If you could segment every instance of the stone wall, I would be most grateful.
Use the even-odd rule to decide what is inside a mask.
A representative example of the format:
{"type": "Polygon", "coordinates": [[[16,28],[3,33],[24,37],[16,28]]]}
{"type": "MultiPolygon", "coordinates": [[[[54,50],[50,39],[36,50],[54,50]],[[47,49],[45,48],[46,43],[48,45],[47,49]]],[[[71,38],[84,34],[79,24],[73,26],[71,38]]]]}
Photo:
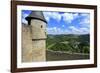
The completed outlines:
{"type": "Polygon", "coordinates": [[[65,52],[67,53],[54,51],[47,50],[46,53],[46,61],[55,61],[68,60],[85,60],[90,58],[90,55],[88,54],[74,53],[69,53],[65,52]]]}
{"type": "Polygon", "coordinates": [[[46,23],[40,20],[33,19],[32,21],[31,19],[31,25],[29,25],[33,28],[31,29],[32,35],[32,39],[45,39],[46,37],[46,23]]]}
{"type": "Polygon", "coordinates": [[[46,35],[46,23],[40,20],[34,20],[36,19],[32,20],[31,21],[31,25],[27,25],[23,24],[22,27],[22,62],[33,62],[42,61],[46,61],[46,45],[45,41],[46,35]]]}
{"type": "Polygon", "coordinates": [[[32,62],[32,53],[33,55],[32,50],[32,35],[30,29],[31,27],[27,25],[24,25],[23,23],[22,28],[22,62],[32,62]]]}

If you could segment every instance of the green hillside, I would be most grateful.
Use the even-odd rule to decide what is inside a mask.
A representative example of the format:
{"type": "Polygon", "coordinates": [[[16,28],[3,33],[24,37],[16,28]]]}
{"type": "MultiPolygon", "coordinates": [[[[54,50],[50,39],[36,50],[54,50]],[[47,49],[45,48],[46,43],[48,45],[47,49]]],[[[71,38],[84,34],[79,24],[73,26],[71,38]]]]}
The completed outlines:
{"type": "Polygon", "coordinates": [[[75,35],[71,34],[67,35],[51,35],[49,34],[47,35],[46,46],[48,50],[57,51],[65,52],[74,53],[84,53],[88,54],[89,53],[90,43],[89,45],[90,41],[90,35],[89,34],[83,35],[75,35]]]}

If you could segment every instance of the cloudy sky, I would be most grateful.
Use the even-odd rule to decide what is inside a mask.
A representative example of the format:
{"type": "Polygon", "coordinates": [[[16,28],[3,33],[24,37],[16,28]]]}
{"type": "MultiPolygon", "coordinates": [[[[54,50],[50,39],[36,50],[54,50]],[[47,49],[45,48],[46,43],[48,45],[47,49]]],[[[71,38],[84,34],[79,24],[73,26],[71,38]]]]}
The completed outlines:
{"type": "MultiPolygon", "coordinates": [[[[90,14],[89,13],[85,13],[71,12],[43,12],[43,14],[48,24],[47,23],[47,27],[46,30],[48,34],[54,34],[52,35],[63,34],[89,34],[90,28],[90,14]]],[[[22,10],[22,22],[26,24],[27,24],[27,20],[26,22],[25,18],[26,17],[32,12],[28,10],[22,10]]]]}

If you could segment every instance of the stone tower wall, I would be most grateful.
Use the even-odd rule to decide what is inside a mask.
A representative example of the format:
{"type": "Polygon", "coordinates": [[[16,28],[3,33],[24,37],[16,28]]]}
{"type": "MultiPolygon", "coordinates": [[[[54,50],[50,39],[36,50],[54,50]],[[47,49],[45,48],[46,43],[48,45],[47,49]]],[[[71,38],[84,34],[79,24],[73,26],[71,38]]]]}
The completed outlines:
{"type": "Polygon", "coordinates": [[[22,25],[22,62],[32,62],[32,53],[33,55],[32,50],[32,35],[30,29],[31,27],[27,25],[22,25]]]}
{"type": "Polygon", "coordinates": [[[22,62],[32,62],[45,61],[46,59],[46,42],[45,44],[46,39],[45,41],[46,35],[46,23],[40,20],[38,20],[32,19],[31,21],[31,25],[22,25],[22,62]]]}
{"type": "Polygon", "coordinates": [[[45,39],[46,37],[46,23],[40,20],[33,19],[31,20],[31,24],[32,30],[31,28],[32,32],[32,39],[45,39]]]}

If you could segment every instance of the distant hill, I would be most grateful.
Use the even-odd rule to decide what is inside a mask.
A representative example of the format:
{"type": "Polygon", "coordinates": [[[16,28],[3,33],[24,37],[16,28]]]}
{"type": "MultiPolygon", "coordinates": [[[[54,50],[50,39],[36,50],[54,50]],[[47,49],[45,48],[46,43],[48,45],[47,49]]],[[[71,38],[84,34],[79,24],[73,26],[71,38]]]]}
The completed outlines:
{"type": "Polygon", "coordinates": [[[48,47],[46,48],[54,51],[65,51],[74,52],[79,53],[77,52],[82,53],[89,53],[90,39],[90,34],[78,35],[72,34],[68,34],[56,35],[48,34],[47,37],[46,45],[47,44],[46,46],[48,47]]]}

